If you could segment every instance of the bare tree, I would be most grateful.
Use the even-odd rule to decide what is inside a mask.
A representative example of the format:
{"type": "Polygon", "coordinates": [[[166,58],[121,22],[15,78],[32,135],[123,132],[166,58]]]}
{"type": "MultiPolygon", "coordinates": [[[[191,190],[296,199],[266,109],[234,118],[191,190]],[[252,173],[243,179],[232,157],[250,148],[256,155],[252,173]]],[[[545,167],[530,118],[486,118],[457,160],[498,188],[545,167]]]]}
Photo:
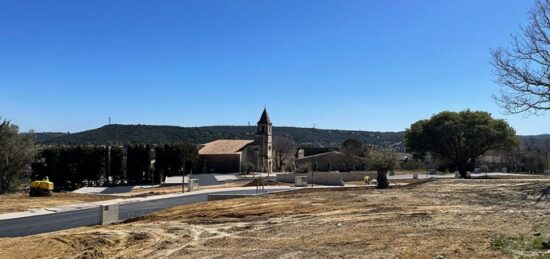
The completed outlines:
{"type": "Polygon", "coordinates": [[[5,120],[0,125],[0,193],[8,192],[13,190],[15,186],[25,173],[30,172],[30,165],[34,159],[35,149],[31,134],[19,134],[17,126],[12,124],[9,121],[5,120]]]}
{"type": "Polygon", "coordinates": [[[277,160],[276,163],[278,169],[281,169],[283,162],[288,158],[293,155],[295,151],[296,143],[291,139],[287,137],[281,136],[275,136],[273,140],[273,147],[275,151],[277,160]]]}
{"type": "Polygon", "coordinates": [[[529,13],[529,18],[530,24],[526,27],[521,27],[521,34],[512,36],[512,45],[510,49],[500,48],[492,51],[493,61],[493,65],[496,71],[496,82],[501,85],[500,94],[493,96],[498,104],[510,114],[524,113],[533,114],[541,114],[550,109],[550,0],[537,0],[534,7],[529,13]]]}
{"type": "Polygon", "coordinates": [[[357,157],[360,157],[364,155],[364,146],[362,141],[358,139],[350,138],[352,139],[348,139],[341,145],[341,150],[344,155],[343,157],[346,167],[350,166],[352,167],[348,169],[354,170],[356,169],[357,159],[357,157]]]}

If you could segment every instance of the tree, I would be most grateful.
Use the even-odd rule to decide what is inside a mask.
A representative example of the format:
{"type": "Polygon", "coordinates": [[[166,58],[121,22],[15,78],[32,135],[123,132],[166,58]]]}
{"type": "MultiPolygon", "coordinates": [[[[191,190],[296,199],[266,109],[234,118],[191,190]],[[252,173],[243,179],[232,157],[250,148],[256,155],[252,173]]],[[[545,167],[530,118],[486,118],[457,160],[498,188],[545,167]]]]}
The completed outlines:
{"type": "Polygon", "coordinates": [[[534,7],[529,13],[529,24],[526,28],[521,28],[521,35],[514,35],[512,41],[512,45],[510,49],[499,48],[492,51],[493,61],[493,65],[496,71],[496,82],[502,86],[499,96],[495,96],[496,102],[509,113],[513,114],[526,112],[535,114],[544,112],[550,110],[550,0],[537,0],[534,7]]]}
{"type": "Polygon", "coordinates": [[[127,147],[127,181],[132,184],[144,182],[150,170],[151,160],[151,149],[149,145],[138,144],[136,145],[131,145],[127,147]]]}
{"type": "Polygon", "coordinates": [[[397,159],[396,155],[392,151],[388,149],[382,150],[373,150],[368,153],[367,158],[367,163],[370,169],[377,171],[377,188],[389,188],[389,182],[387,176],[387,171],[394,170],[397,164],[397,159]]]}
{"type": "Polygon", "coordinates": [[[434,158],[445,160],[455,165],[461,176],[466,177],[467,170],[472,170],[479,158],[489,150],[507,149],[518,145],[520,140],[516,137],[515,130],[508,125],[504,120],[493,119],[489,113],[485,112],[465,110],[461,112],[442,112],[433,116],[429,119],[419,121],[411,125],[411,128],[406,130],[405,137],[406,147],[408,152],[412,152],[415,157],[425,157],[429,155],[434,158]]]}
{"type": "Polygon", "coordinates": [[[276,152],[277,162],[276,160],[277,169],[281,169],[284,161],[290,156],[294,154],[296,146],[296,143],[291,139],[287,137],[281,136],[274,136],[273,141],[273,147],[276,152]]]}
{"type": "Polygon", "coordinates": [[[111,146],[110,149],[110,156],[109,163],[110,161],[109,171],[109,175],[112,179],[112,183],[115,184],[119,184],[125,177],[125,167],[126,169],[124,162],[124,151],[122,147],[116,146],[111,146]]]}
{"type": "Polygon", "coordinates": [[[155,170],[156,180],[165,180],[160,178],[161,173],[165,176],[178,176],[182,174],[181,169],[185,169],[184,173],[188,174],[192,170],[196,169],[198,162],[198,151],[195,145],[187,143],[176,143],[172,144],[168,144],[156,146],[154,150],[156,159],[155,166],[155,170]]]}
{"type": "Polygon", "coordinates": [[[343,160],[346,165],[347,168],[350,164],[351,166],[351,170],[355,170],[357,158],[356,157],[364,155],[364,151],[363,144],[364,143],[359,140],[354,138],[350,138],[343,142],[341,149],[342,153],[345,155],[343,160]]]}
{"type": "Polygon", "coordinates": [[[34,159],[36,151],[32,137],[32,134],[20,134],[17,126],[4,119],[0,125],[0,193],[4,193],[13,191],[19,182],[30,172],[30,166],[34,159]]]}

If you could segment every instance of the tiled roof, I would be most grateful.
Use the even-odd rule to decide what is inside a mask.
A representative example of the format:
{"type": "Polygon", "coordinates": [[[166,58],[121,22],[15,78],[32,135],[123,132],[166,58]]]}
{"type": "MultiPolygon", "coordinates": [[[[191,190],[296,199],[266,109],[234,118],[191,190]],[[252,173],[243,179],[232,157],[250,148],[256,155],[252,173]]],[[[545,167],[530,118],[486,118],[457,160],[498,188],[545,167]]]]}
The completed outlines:
{"type": "Polygon", "coordinates": [[[199,150],[199,155],[204,155],[225,154],[235,154],[248,145],[254,142],[253,140],[218,140],[207,143],[199,150]]]}

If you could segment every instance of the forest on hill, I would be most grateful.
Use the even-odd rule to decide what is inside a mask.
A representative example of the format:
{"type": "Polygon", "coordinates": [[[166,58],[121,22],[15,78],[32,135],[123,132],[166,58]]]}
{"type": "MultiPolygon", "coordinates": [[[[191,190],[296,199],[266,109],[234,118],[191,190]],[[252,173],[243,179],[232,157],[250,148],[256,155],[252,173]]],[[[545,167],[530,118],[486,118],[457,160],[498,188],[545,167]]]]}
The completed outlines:
{"type": "MultiPolygon", "coordinates": [[[[206,143],[218,139],[253,139],[256,130],[255,126],[215,126],[193,127],[166,126],[148,125],[128,125],[112,124],[95,129],[74,133],[43,132],[34,134],[36,143],[47,145],[59,144],[66,145],[118,145],[141,144],[157,144],[186,142],[196,144],[206,143]]],[[[404,132],[381,132],[359,131],[287,127],[274,127],[273,136],[282,136],[292,139],[296,144],[324,147],[339,147],[346,139],[355,138],[367,144],[385,147],[391,147],[395,150],[404,151],[404,132]]],[[[540,135],[520,136],[524,147],[545,150],[550,148],[550,134],[540,135]]]]}
{"type": "MultiPolygon", "coordinates": [[[[100,145],[108,145],[146,144],[159,144],[164,143],[187,142],[198,144],[204,143],[218,139],[253,139],[257,127],[251,126],[216,126],[194,127],[163,126],[147,125],[123,125],[113,124],[94,129],[76,133],[35,133],[35,139],[38,143],[47,145],[52,144],[77,145],[87,144],[100,145]]],[[[398,148],[402,146],[404,132],[380,132],[337,130],[289,127],[274,127],[273,135],[288,137],[298,144],[330,147],[331,146],[338,146],[348,138],[357,138],[365,143],[383,146],[392,146],[398,148]]]]}

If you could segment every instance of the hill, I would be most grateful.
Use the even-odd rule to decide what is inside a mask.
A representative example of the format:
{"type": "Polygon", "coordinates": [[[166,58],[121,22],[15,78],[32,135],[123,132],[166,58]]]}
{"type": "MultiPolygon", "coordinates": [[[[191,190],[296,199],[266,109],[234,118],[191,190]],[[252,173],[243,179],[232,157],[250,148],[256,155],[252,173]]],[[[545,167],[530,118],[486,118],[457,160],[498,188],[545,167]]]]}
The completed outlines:
{"type": "MultiPolygon", "coordinates": [[[[218,139],[253,139],[256,127],[250,126],[218,126],[196,127],[163,126],[143,125],[122,125],[115,124],[104,126],[96,129],[70,134],[60,133],[43,134],[40,138],[36,138],[37,142],[43,144],[65,144],[69,145],[86,144],[123,144],[142,143],[153,144],[179,142],[204,143],[218,139]]],[[[349,138],[357,138],[366,143],[387,146],[393,145],[402,146],[402,141],[404,132],[379,132],[335,130],[289,127],[273,127],[274,135],[288,137],[300,144],[309,144],[319,146],[338,146],[344,141],[349,138]]]]}
{"type": "MultiPolygon", "coordinates": [[[[116,144],[124,145],[138,143],[154,144],[180,142],[188,142],[198,144],[204,143],[218,139],[253,139],[256,126],[216,126],[194,127],[165,126],[147,125],[125,125],[113,124],[94,129],[76,133],[35,133],[35,140],[41,144],[63,144],[68,145],[91,144],[97,145],[116,144]]],[[[387,147],[391,146],[399,150],[404,150],[404,132],[378,132],[322,129],[289,127],[274,127],[274,135],[287,137],[302,145],[308,145],[330,147],[338,146],[348,138],[357,138],[365,143],[387,147]]],[[[520,136],[524,147],[538,148],[545,151],[550,145],[550,134],[541,135],[520,136]]]]}
{"type": "MultiPolygon", "coordinates": [[[[55,132],[41,132],[37,133],[32,133],[33,135],[34,140],[39,143],[41,143],[50,139],[51,139],[64,136],[69,135],[69,133],[55,132]]],[[[26,134],[28,133],[23,133],[26,134]]]]}

